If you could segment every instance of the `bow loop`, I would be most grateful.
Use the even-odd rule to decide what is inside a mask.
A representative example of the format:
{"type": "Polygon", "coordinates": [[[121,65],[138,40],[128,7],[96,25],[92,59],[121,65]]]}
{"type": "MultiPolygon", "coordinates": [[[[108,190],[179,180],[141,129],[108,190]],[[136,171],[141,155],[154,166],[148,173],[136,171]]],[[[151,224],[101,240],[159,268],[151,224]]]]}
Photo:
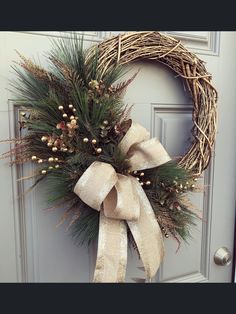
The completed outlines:
{"type": "Polygon", "coordinates": [[[130,165],[130,170],[134,171],[137,170],[143,170],[152,168],[157,167],[171,160],[171,159],[166,151],[162,145],[156,138],[153,138],[146,141],[133,145],[128,152],[128,158],[130,165]]]}
{"type": "Polygon", "coordinates": [[[110,191],[116,183],[118,179],[117,175],[113,167],[109,164],[101,162],[95,161],[89,166],[78,181],[75,186],[74,191],[81,199],[85,203],[90,206],[90,207],[99,211],[101,210],[101,206],[104,200],[110,191]]]}
{"type": "Polygon", "coordinates": [[[118,146],[121,152],[126,156],[129,150],[132,146],[133,145],[149,139],[150,138],[150,134],[144,127],[137,123],[132,123],[132,124],[125,135],[122,140],[119,144],[118,146]]]}

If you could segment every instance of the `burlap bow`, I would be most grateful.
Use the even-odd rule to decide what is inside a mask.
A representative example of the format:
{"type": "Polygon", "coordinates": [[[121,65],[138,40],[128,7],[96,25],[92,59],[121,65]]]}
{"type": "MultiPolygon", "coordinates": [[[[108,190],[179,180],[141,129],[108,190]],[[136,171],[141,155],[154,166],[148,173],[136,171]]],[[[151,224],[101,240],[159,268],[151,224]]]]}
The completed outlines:
{"type": "MultiPolygon", "coordinates": [[[[137,179],[130,175],[127,176],[117,173],[111,165],[103,162],[96,161],[86,170],[80,178],[75,186],[74,191],[82,200],[92,208],[100,212],[98,247],[96,264],[94,276],[94,282],[123,282],[125,278],[127,259],[127,225],[129,228],[135,241],[148,278],[154,277],[163,258],[164,252],[163,240],[160,228],[146,194],[137,179]]],[[[153,168],[170,161],[170,157],[161,144],[156,138],[150,139],[150,134],[146,129],[137,123],[133,123],[119,145],[120,150],[126,155],[129,162],[131,171],[153,168]]]]}

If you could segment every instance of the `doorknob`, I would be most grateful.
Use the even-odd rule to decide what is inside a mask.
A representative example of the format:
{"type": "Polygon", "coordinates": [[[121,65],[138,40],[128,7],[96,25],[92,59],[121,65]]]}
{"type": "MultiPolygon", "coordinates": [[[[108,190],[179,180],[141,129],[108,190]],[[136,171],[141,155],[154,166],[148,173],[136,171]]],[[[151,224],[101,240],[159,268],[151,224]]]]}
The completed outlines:
{"type": "Polygon", "coordinates": [[[226,266],[230,264],[232,260],[232,256],[229,250],[225,247],[221,247],[215,252],[214,259],[215,264],[222,266],[226,266]]]}

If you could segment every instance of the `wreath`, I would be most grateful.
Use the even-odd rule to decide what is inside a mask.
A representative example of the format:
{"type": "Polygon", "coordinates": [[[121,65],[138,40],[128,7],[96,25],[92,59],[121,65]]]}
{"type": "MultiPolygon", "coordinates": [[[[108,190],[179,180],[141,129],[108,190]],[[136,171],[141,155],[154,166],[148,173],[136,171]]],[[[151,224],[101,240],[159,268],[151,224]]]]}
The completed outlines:
{"type": "Polygon", "coordinates": [[[152,278],[156,273],[164,255],[163,237],[172,237],[180,244],[181,240],[187,241],[191,227],[200,216],[188,200],[188,193],[199,190],[196,182],[201,173],[209,165],[216,132],[216,107],[217,93],[211,82],[211,75],[207,72],[203,62],[193,53],[187,50],[180,42],[173,38],[155,31],[149,32],[134,32],[116,36],[104,41],[85,50],[83,46],[83,38],[78,38],[76,34],[72,34],[71,38],[54,40],[50,51],[47,55],[50,67],[46,69],[19,54],[20,60],[13,68],[18,79],[10,84],[19,104],[26,110],[22,114],[19,130],[26,129],[26,133],[18,138],[9,140],[15,145],[3,157],[11,157],[11,164],[19,165],[31,162],[35,164],[34,173],[20,179],[36,178],[31,189],[43,180],[47,185],[49,207],[63,207],[65,210],[60,223],[67,221],[72,237],[79,243],[88,245],[98,238],[98,249],[94,277],[94,282],[124,282],[127,258],[127,243],[131,244],[137,251],[142,261],[148,278],[152,278]],[[126,71],[126,65],[136,61],[145,59],[165,64],[182,78],[193,99],[192,130],[193,140],[185,155],[178,159],[171,159],[162,144],[155,138],[150,138],[150,132],[129,117],[131,108],[124,104],[122,99],[125,91],[136,75],[127,80],[119,82],[126,71]]]}

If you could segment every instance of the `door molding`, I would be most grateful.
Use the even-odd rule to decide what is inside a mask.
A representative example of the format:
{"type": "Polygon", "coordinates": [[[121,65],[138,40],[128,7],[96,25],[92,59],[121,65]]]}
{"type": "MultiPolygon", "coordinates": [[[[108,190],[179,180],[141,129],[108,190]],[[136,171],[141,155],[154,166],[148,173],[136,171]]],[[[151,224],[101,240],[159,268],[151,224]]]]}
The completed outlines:
{"type": "Polygon", "coordinates": [[[196,272],[185,276],[174,278],[170,280],[166,280],[165,283],[191,283],[208,282],[208,279],[200,273],[196,272]]]}
{"type": "MultiPolygon", "coordinates": [[[[201,184],[205,187],[203,195],[202,210],[202,218],[201,247],[200,266],[199,264],[200,271],[191,273],[190,274],[165,280],[163,280],[163,266],[161,265],[159,273],[157,276],[157,282],[205,282],[209,281],[210,249],[211,233],[212,209],[213,190],[212,188],[214,180],[214,153],[208,168],[201,177],[203,177],[201,184]]],[[[166,146],[165,140],[166,125],[164,120],[161,116],[162,114],[173,115],[176,117],[179,114],[186,114],[191,116],[192,112],[192,104],[181,104],[153,103],[150,105],[151,115],[151,128],[152,136],[156,136],[160,138],[159,139],[164,146],[166,146]],[[160,125],[160,131],[159,129],[160,136],[157,136],[157,131],[156,125],[160,125]],[[157,117],[160,120],[157,124],[157,117]]]]}
{"type": "MultiPolygon", "coordinates": [[[[164,31],[161,33],[165,33],[177,39],[182,41],[185,46],[196,53],[205,55],[218,56],[220,51],[220,31],[206,31],[202,32],[186,31],[170,31],[166,32],[164,31]]],[[[99,42],[112,36],[125,33],[125,31],[74,31],[79,35],[83,35],[85,41],[92,42],[99,42]]],[[[35,35],[53,37],[68,38],[71,32],[67,31],[60,31],[62,32],[54,31],[20,31],[20,33],[31,34],[35,35]]]]}
{"type": "MultiPolygon", "coordinates": [[[[16,254],[17,276],[17,280],[20,282],[27,282],[27,267],[26,258],[27,252],[26,234],[25,213],[25,197],[19,198],[19,195],[23,194],[24,189],[22,181],[17,181],[18,178],[22,176],[23,171],[23,167],[14,165],[11,168],[13,202],[14,218],[14,226],[16,249],[16,254]]],[[[17,127],[20,115],[21,107],[15,105],[13,100],[9,99],[8,101],[9,121],[9,132],[10,138],[14,138],[18,136],[17,127]]],[[[12,145],[9,146],[12,148],[12,145]]]]}
{"type": "Polygon", "coordinates": [[[173,37],[182,41],[186,46],[188,48],[196,53],[205,55],[218,56],[220,52],[220,32],[215,31],[201,32],[189,32],[171,31],[166,33],[173,37]]]}
{"type": "MultiPolygon", "coordinates": [[[[34,178],[23,180],[19,180],[19,178],[29,175],[29,173],[33,173],[34,169],[34,166],[31,162],[28,166],[20,165],[13,165],[11,168],[13,201],[16,248],[18,281],[23,282],[32,282],[39,281],[39,263],[38,265],[39,257],[37,247],[38,247],[37,228],[37,218],[35,215],[35,189],[31,190],[29,195],[27,191],[30,186],[34,183],[34,178]]],[[[20,136],[19,129],[19,122],[21,118],[21,112],[27,112],[26,108],[21,106],[22,105],[15,104],[14,100],[8,100],[9,116],[9,120],[10,138],[17,138],[20,136]]]]}
{"type": "MultiPolygon", "coordinates": [[[[61,38],[69,38],[71,33],[70,31],[27,31],[20,31],[20,33],[26,34],[30,34],[39,36],[43,36],[61,38]]],[[[106,32],[96,31],[75,31],[76,34],[84,37],[84,41],[93,42],[98,42],[102,41],[105,36],[106,32]]]]}

